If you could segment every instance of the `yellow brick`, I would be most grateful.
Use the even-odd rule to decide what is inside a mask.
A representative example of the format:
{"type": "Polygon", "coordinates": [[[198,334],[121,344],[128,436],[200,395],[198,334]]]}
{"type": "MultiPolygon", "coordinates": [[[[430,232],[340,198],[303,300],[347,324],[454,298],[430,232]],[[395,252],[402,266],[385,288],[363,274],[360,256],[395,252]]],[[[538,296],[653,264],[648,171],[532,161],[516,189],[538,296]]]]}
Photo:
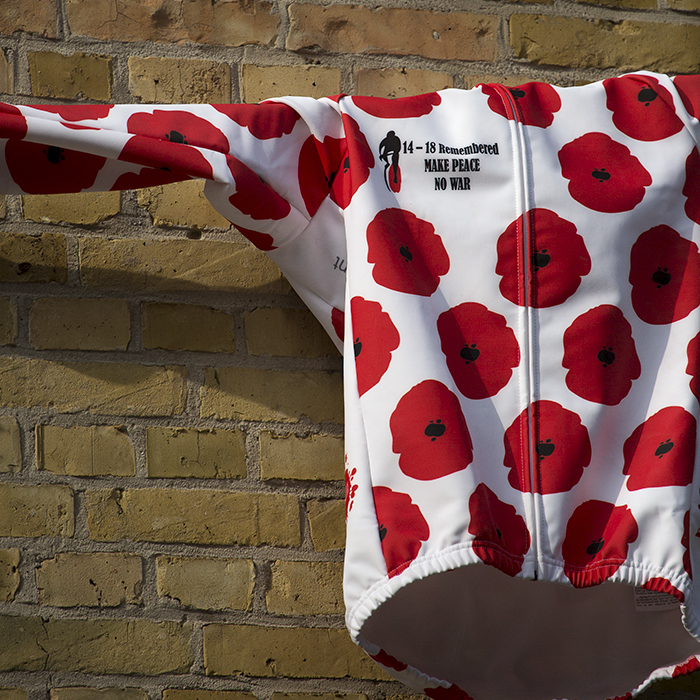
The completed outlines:
{"type": "Polygon", "coordinates": [[[158,348],[162,349],[221,353],[235,351],[235,321],[231,314],[204,306],[166,303],[142,303],[143,335],[144,348],[151,349],[158,348]]]}
{"type": "Polygon", "coordinates": [[[259,308],[245,313],[246,344],[250,354],[259,355],[306,357],[341,356],[326,332],[311,312],[305,309],[273,308],[259,308]]]}
{"type": "Polygon", "coordinates": [[[19,282],[34,283],[53,282],[66,283],[66,267],[67,263],[65,238],[60,235],[49,233],[44,233],[38,236],[0,232],[0,282],[19,282]]]}
{"type": "Polygon", "coordinates": [[[246,463],[245,434],[237,430],[199,430],[180,428],[155,428],[147,428],[146,437],[146,449],[148,476],[153,477],[178,478],[186,477],[201,478],[241,478],[246,476],[246,463]]]}
{"type": "Polygon", "coordinates": [[[20,470],[22,466],[20,435],[19,428],[16,420],[10,416],[2,416],[0,419],[0,473],[5,472],[16,472],[20,470]]]}
{"type": "Polygon", "coordinates": [[[41,298],[34,301],[29,314],[29,337],[31,345],[38,349],[68,349],[102,351],[119,350],[126,350],[131,336],[129,306],[125,300],[102,299],[41,298]]]}
{"type": "Polygon", "coordinates": [[[666,24],[625,20],[617,22],[516,14],[510,17],[511,44],[517,58],[526,59],[532,63],[579,68],[613,68],[619,71],[644,69],[684,73],[697,72],[700,68],[700,26],[666,24]]]}
{"type": "Polygon", "coordinates": [[[140,556],[118,553],[59,553],[52,559],[44,560],[36,570],[36,578],[40,604],[62,607],[84,606],[99,607],[113,607],[125,604],[137,604],[141,602],[142,576],[142,562],[140,556]]]}
{"type": "Polygon", "coordinates": [[[25,689],[21,688],[0,688],[0,700],[28,700],[28,693],[25,689]]]}
{"type": "Polygon", "coordinates": [[[2,0],[2,12],[0,12],[0,34],[9,36],[18,31],[38,34],[48,38],[56,38],[56,21],[57,15],[56,0],[42,0],[38,2],[27,2],[27,0],[2,0]]]}
{"type": "Polygon", "coordinates": [[[276,692],[271,695],[271,700],[367,700],[367,696],[363,693],[286,693],[276,692]]]}
{"type": "Polygon", "coordinates": [[[83,687],[61,687],[50,689],[50,700],[148,700],[148,696],[145,691],[137,688],[106,688],[102,689],[83,687]]]}
{"type": "Polygon", "coordinates": [[[149,188],[145,188],[137,191],[137,201],[139,206],[145,208],[151,214],[154,225],[167,227],[172,226],[211,227],[229,229],[231,224],[215,210],[203,194],[204,180],[192,180],[149,188]]]}
{"type": "Polygon", "coordinates": [[[53,52],[28,52],[29,67],[33,96],[44,97],[107,101],[111,100],[112,58],[104,56],[88,55],[81,52],[66,56],[53,52]]]}
{"type": "Polygon", "coordinates": [[[427,93],[454,87],[453,77],[445,73],[424,70],[398,69],[384,68],[382,69],[356,69],[355,74],[356,94],[388,98],[394,98],[427,93]]]}
{"type": "MultiPolygon", "coordinates": [[[[517,86],[536,79],[534,78],[530,78],[524,75],[516,75],[500,76],[492,74],[478,74],[480,75],[466,76],[465,79],[466,88],[472,88],[479,84],[486,83],[496,83],[508,86],[517,86]]],[[[542,80],[541,78],[537,78],[538,80],[542,80]]]]}
{"type": "Polygon", "coordinates": [[[329,421],[341,424],[343,419],[342,380],[340,372],[287,372],[229,367],[206,369],[205,384],[201,391],[201,416],[225,419],[293,422],[304,416],[315,422],[329,421]]]}
{"type": "Polygon", "coordinates": [[[255,700],[255,696],[250,693],[239,691],[223,690],[217,691],[213,690],[183,689],[167,689],[163,691],[163,700],[255,700]]]}
{"type": "Polygon", "coordinates": [[[232,493],[225,491],[158,489],[116,490],[110,491],[95,491],[86,493],[86,501],[90,539],[102,541],[118,541],[122,539],[155,542],[174,542],[213,545],[256,545],[300,546],[299,506],[295,496],[249,493],[232,493]]]}
{"type": "Polygon", "coordinates": [[[36,443],[38,468],[57,474],[76,476],[131,476],[135,474],[135,458],[132,443],[122,426],[77,426],[64,428],[50,425],[36,425],[36,443]]]}
{"type": "Polygon", "coordinates": [[[231,101],[230,80],[230,70],[227,64],[203,60],[132,56],[128,58],[129,80],[129,91],[139,102],[180,104],[191,103],[227,103],[231,101]]]}
{"type": "Polygon", "coordinates": [[[345,500],[310,500],[306,506],[313,546],[316,551],[326,551],[344,548],[346,535],[345,520],[345,500]]]}
{"type": "Polygon", "coordinates": [[[69,413],[83,411],[116,415],[133,415],[144,416],[180,414],[184,409],[186,398],[186,369],[179,367],[165,367],[112,363],[53,362],[34,359],[12,358],[0,358],[0,405],[12,407],[30,407],[34,406],[51,407],[60,412],[69,413]]]}
{"type": "MultiPolygon", "coordinates": [[[[0,93],[12,94],[14,91],[14,80],[13,65],[8,61],[4,52],[0,49],[0,93]]],[[[4,210],[2,213],[4,217],[4,210]]]]}
{"type": "MultiPolygon", "coordinates": [[[[20,554],[19,549],[15,548],[9,549],[0,549],[0,601],[5,602],[12,601],[17,590],[20,584],[20,575],[18,569],[20,558],[20,554]]],[[[3,700],[1,693],[0,700],[3,700]]]]}
{"type": "Polygon", "coordinates": [[[168,557],[161,556],[156,559],[157,590],[160,597],[165,596],[178,600],[183,606],[201,609],[229,609],[246,610],[250,607],[254,581],[254,568],[252,560],[236,559],[215,559],[168,557]]]}
{"type": "Polygon", "coordinates": [[[289,287],[276,266],[262,253],[249,244],[232,242],[177,240],[109,240],[92,238],[80,240],[81,279],[84,285],[94,288],[124,288],[141,292],[184,291],[208,291],[270,293],[288,292],[289,287]]]}
{"type": "Polygon", "coordinates": [[[318,98],[340,93],[341,70],[337,68],[318,66],[258,66],[251,64],[243,64],[241,71],[241,83],[242,95],[245,102],[254,103],[270,98],[292,95],[300,95],[318,98]]]}
{"type": "Polygon", "coordinates": [[[272,14],[274,7],[270,2],[254,1],[243,3],[232,0],[203,0],[144,2],[140,0],[91,0],[88,4],[81,0],[67,0],[66,5],[67,18],[72,34],[92,37],[103,40],[132,41],[189,42],[235,46],[247,44],[272,44],[276,39],[279,22],[279,14],[272,14]]]}
{"type": "Polygon", "coordinates": [[[263,479],[287,479],[333,481],[342,480],[344,475],[344,442],[342,437],[312,435],[307,438],[300,438],[291,434],[280,436],[264,431],[260,435],[261,475],[263,479]]]}
{"type": "Polygon", "coordinates": [[[120,211],[120,192],[82,192],[71,194],[31,195],[22,196],[23,218],[41,223],[57,223],[64,222],[82,225],[92,225],[117,215],[120,211]]]}
{"type": "Polygon", "coordinates": [[[267,608],[269,612],[282,615],[326,615],[343,614],[345,610],[342,591],[343,565],[339,562],[309,562],[277,561],[272,566],[272,584],[266,595],[267,608]]]}
{"type": "MultiPolygon", "coordinates": [[[[668,0],[669,7],[674,10],[687,11],[700,11],[700,0],[668,0]]],[[[700,679],[697,684],[700,686],[700,679]]]]}
{"type": "Polygon", "coordinates": [[[74,518],[73,491],[66,486],[50,485],[24,485],[5,483],[0,485],[0,503],[4,504],[0,510],[0,536],[13,537],[72,537],[74,532],[74,518]]]}
{"type": "Polygon", "coordinates": [[[417,55],[435,59],[492,61],[497,57],[497,42],[498,20],[495,16],[456,12],[437,12],[398,8],[380,8],[374,9],[349,5],[324,6],[296,3],[289,6],[290,27],[285,47],[290,50],[317,49],[334,52],[380,54],[417,55]]]}
{"type": "Polygon", "coordinates": [[[0,297],[0,345],[14,345],[17,334],[17,309],[15,304],[6,297],[0,297]]]}
{"type": "Polygon", "coordinates": [[[236,675],[240,674],[263,677],[318,678],[356,678],[389,680],[388,676],[362,651],[351,641],[347,631],[338,629],[278,628],[235,625],[221,625],[213,624],[204,626],[204,662],[207,675],[236,675]]]}
{"type": "Polygon", "coordinates": [[[187,673],[194,660],[188,644],[192,626],[175,622],[157,622],[141,619],[136,620],[108,619],[86,620],[54,619],[44,620],[34,617],[0,617],[0,671],[31,671],[76,672],[92,674],[137,674],[152,675],[168,673],[187,673]]]}
{"type": "Polygon", "coordinates": [[[4,196],[0,196],[0,218],[4,218],[6,215],[6,205],[5,196],[3,195],[4,196]]]}

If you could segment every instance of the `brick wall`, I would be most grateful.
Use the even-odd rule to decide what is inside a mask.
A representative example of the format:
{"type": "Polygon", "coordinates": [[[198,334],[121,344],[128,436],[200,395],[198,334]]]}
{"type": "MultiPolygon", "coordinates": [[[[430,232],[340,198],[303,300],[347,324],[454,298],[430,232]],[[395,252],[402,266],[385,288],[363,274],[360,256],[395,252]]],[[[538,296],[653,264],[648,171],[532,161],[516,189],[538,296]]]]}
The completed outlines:
{"type": "MultiPolygon", "coordinates": [[[[0,602],[0,700],[119,700],[307,700],[312,697],[372,700],[407,694],[355,649],[342,628],[341,562],[344,525],[341,358],[277,270],[206,203],[199,183],[191,182],[135,192],[0,198],[0,602]]],[[[565,84],[589,81],[634,68],[686,73],[700,71],[700,0],[601,0],[597,2],[464,0],[454,12],[444,0],[392,0],[386,4],[245,0],[0,0],[0,98],[12,102],[250,102],[282,94],[326,95],[345,91],[394,97],[446,87],[468,87],[484,79],[516,84],[534,78],[565,84]]],[[[693,677],[676,680],[675,691],[700,692],[700,683],[693,677]]]]}

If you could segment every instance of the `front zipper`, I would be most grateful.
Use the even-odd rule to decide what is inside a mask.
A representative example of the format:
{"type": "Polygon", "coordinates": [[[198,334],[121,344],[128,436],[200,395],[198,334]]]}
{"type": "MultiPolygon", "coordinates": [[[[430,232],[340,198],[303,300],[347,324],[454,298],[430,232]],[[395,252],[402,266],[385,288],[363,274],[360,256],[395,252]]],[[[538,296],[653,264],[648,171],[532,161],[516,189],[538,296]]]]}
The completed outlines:
{"type": "Polygon", "coordinates": [[[525,445],[528,456],[528,475],[531,513],[529,519],[532,525],[533,573],[533,580],[538,580],[539,536],[541,530],[540,513],[537,503],[536,486],[539,482],[536,419],[532,412],[535,399],[533,387],[536,386],[536,349],[533,342],[535,321],[531,301],[531,271],[532,247],[529,211],[530,175],[527,158],[527,152],[519,110],[515,99],[508,88],[501,85],[493,84],[504,105],[507,117],[511,125],[513,152],[518,241],[520,246],[518,253],[521,262],[522,276],[522,285],[521,296],[519,300],[525,316],[520,329],[520,335],[524,339],[526,370],[522,375],[522,391],[527,403],[527,421],[520,443],[525,445]]]}

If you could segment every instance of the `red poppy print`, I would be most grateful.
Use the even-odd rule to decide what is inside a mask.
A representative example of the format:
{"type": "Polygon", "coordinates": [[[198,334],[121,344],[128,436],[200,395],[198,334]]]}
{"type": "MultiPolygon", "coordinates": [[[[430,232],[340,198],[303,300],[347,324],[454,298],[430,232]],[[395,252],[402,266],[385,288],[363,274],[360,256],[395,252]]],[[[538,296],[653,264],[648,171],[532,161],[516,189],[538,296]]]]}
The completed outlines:
{"type": "Polygon", "coordinates": [[[369,656],[376,662],[387,668],[400,672],[406,669],[407,665],[386,652],[382,649],[380,649],[379,653],[369,656]]]}
{"type": "Polygon", "coordinates": [[[152,113],[138,112],[129,117],[127,124],[127,132],[174,144],[194,146],[210,149],[223,153],[229,153],[229,143],[222,131],[206,120],[184,111],[176,110],[156,110],[152,113]]]}
{"type": "Polygon", "coordinates": [[[434,107],[441,103],[441,96],[435,92],[421,95],[392,99],[363,96],[356,96],[352,98],[353,103],[363,111],[375,117],[391,119],[419,117],[430,113],[434,107]]]}
{"type": "Polygon", "coordinates": [[[337,336],[341,342],[344,341],[344,312],[334,307],[333,307],[331,311],[331,323],[334,330],[337,336]]]}
{"type": "Polygon", "coordinates": [[[513,368],[518,366],[520,359],[519,347],[514,332],[507,326],[505,317],[491,311],[481,303],[465,302],[443,313],[438,318],[437,327],[448,368],[460,392],[469,399],[481,399],[496,395],[510,380],[513,368]]]}
{"type": "Polygon", "coordinates": [[[674,84],[680,95],[684,106],[690,115],[695,117],[696,119],[700,119],[700,76],[694,75],[687,75],[683,76],[676,76],[673,80],[674,84]]]}
{"type": "Polygon", "coordinates": [[[564,570],[572,585],[579,588],[593,586],[602,583],[616,572],[626,559],[630,543],[636,541],[638,534],[638,526],[629,508],[625,505],[616,506],[611,503],[595,500],[589,500],[577,507],[568,522],[564,541],[562,547],[562,553],[565,563],[564,570]]]}
{"type": "Polygon", "coordinates": [[[260,105],[256,104],[247,105],[243,104],[225,104],[211,105],[217,110],[236,122],[239,126],[246,127],[255,138],[265,140],[282,137],[291,133],[297,121],[300,117],[296,111],[287,105],[279,103],[268,102],[260,105]]]}
{"type": "Polygon", "coordinates": [[[433,688],[425,688],[423,691],[426,695],[434,700],[473,700],[473,698],[458,686],[453,684],[446,688],[441,686],[433,688]]]}
{"type": "Polygon", "coordinates": [[[700,402],[700,332],[688,343],[687,351],[688,363],[686,369],[686,374],[690,375],[691,379],[689,385],[692,392],[700,402]]]}
{"type": "Polygon", "coordinates": [[[617,405],[630,391],[632,384],[641,375],[641,366],[636,350],[631,327],[620,309],[611,305],[601,305],[586,312],[573,321],[564,334],[564,355],[562,363],[567,370],[566,385],[573,393],[589,401],[606,405],[617,405]]]}
{"type": "Polygon", "coordinates": [[[236,229],[250,242],[259,249],[265,251],[275,250],[278,247],[274,245],[274,238],[270,235],[266,233],[255,231],[236,224],[236,229]]]}
{"type": "Polygon", "coordinates": [[[213,175],[212,166],[198,149],[174,140],[158,139],[137,134],[131,137],[124,146],[119,156],[119,160],[145,166],[155,170],[167,170],[179,173],[178,179],[182,180],[184,175],[195,178],[211,179],[213,175]]]}
{"type": "Polygon", "coordinates": [[[361,297],[354,297],[351,301],[351,307],[353,334],[353,343],[359,395],[361,396],[378,383],[388,368],[391,361],[392,351],[398,348],[400,340],[399,334],[388,313],[383,311],[380,303],[366,300],[361,297]]]}
{"type": "Polygon", "coordinates": [[[648,580],[642,587],[644,589],[668,594],[673,596],[678,599],[682,603],[684,600],[684,594],[670,583],[667,579],[660,577],[656,577],[648,580]]]}
{"type": "Polygon", "coordinates": [[[414,386],[399,401],[390,418],[393,452],[399,454],[399,466],[402,472],[410,477],[421,480],[432,480],[465,469],[473,459],[473,449],[471,437],[458,398],[443,384],[434,380],[426,380],[414,386]]]}
{"type": "MultiPolygon", "coordinates": [[[[554,115],[561,107],[561,100],[555,88],[545,83],[530,82],[516,87],[505,88],[511,95],[515,102],[518,113],[519,121],[527,125],[543,128],[550,126],[554,119],[554,115]]],[[[481,88],[488,97],[488,106],[494,112],[508,119],[508,113],[498,89],[485,83],[481,88]]]]}
{"type": "Polygon", "coordinates": [[[0,139],[21,139],[27,134],[27,123],[25,118],[17,107],[4,103],[0,103],[0,115],[1,119],[0,128],[0,139]]]}
{"type": "Polygon", "coordinates": [[[683,663],[676,666],[672,674],[672,677],[682,676],[697,670],[700,669],[700,660],[697,656],[693,656],[683,663]]]}
{"type": "Polygon", "coordinates": [[[513,506],[501,501],[484,483],[478,485],[469,500],[470,521],[469,531],[475,538],[472,548],[482,561],[497,568],[510,576],[515,576],[521,571],[524,557],[530,546],[530,536],[523,517],[518,514],[513,506]]]}
{"type": "Polygon", "coordinates": [[[628,148],[602,133],[589,133],[564,145],[558,154],[563,177],[569,180],[569,192],[575,200],[590,209],[607,213],[628,211],[634,209],[642,200],[645,194],[645,188],[653,183],[651,177],[636,157],[632,155],[628,148]]]}
{"type": "Polygon", "coordinates": [[[672,96],[667,89],[660,85],[658,80],[650,76],[627,76],[605,80],[603,84],[607,97],[606,107],[613,113],[613,122],[619,131],[635,139],[645,141],[655,141],[664,139],[678,132],[683,128],[683,124],[675,113],[672,96]]]}
{"type": "Polygon", "coordinates": [[[450,265],[449,258],[440,237],[430,223],[420,219],[410,212],[402,209],[390,208],[379,212],[367,228],[368,252],[368,262],[374,264],[372,275],[375,281],[382,286],[396,291],[423,296],[429,296],[434,293],[438,286],[440,277],[448,272],[450,265]]]}
{"type": "Polygon", "coordinates": [[[666,225],[659,225],[641,234],[632,247],[629,280],[632,287],[631,299],[635,311],[639,318],[649,324],[667,324],[686,317],[700,305],[700,253],[697,245],[666,225]]]}
{"type": "Polygon", "coordinates": [[[120,175],[110,189],[113,190],[123,190],[150,187],[181,181],[188,178],[181,173],[170,171],[166,169],[147,168],[141,169],[138,173],[134,172],[128,172],[120,175]]]}
{"type": "Polygon", "coordinates": [[[63,119],[67,121],[96,120],[106,117],[112,109],[114,105],[31,105],[34,109],[57,114],[63,119]]]}
{"type": "Polygon", "coordinates": [[[357,472],[357,468],[350,469],[347,463],[347,459],[346,457],[345,475],[345,518],[347,519],[354,504],[354,498],[359,485],[354,483],[354,478],[357,472]]]}
{"type": "Polygon", "coordinates": [[[18,139],[8,139],[5,148],[5,155],[8,169],[15,183],[25,192],[31,194],[48,194],[80,192],[91,187],[94,183],[99,172],[106,163],[106,158],[59,147],[32,143],[18,139]]]}
{"type": "Polygon", "coordinates": [[[577,414],[552,401],[541,400],[533,403],[529,409],[525,409],[506,431],[504,437],[505,458],[504,465],[511,470],[507,479],[512,487],[526,493],[533,492],[545,494],[565,492],[573,488],[580,480],[591,459],[591,445],[588,431],[577,414]],[[535,484],[530,483],[529,427],[530,415],[534,424],[532,437],[535,441],[535,463],[532,468],[535,484]]]}
{"type": "Polygon", "coordinates": [[[278,220],[283,219],[291,212],[291,206],[253,171],[240,161],[229,156],[226,160],[236,185],[236,193],[229,197],[229,202],[242,213],[255,220],[278,220]]]}
{"type": "Polygon", "coordinates": [[[331,184],[331,199],[343,209],[347,207],[358,188],[367,181],[370,171],[375,165],[374,156],[365,136],[356,121],[344,112],[341,117],[346,136],[348,160],[344,160],[339,165],[336,176],[331,184]]]}
{"type": "Polygon", "coordinates": [[[624,461],[623,474],[628,475],[627,486],[628,490],[669,486],[687,486],[692,480],[695,455],[696,435],[696,418],[682,407],[673,406],[662,409],[638,426],[623,445],[624,461]]]}
{"type": "Polygon", "coordinates": [[[528,305],[540,308],[551,307],[562,303],[576,292],[580,285],[582,277],[590,273],[591,261],[583,239],[578,233],[575,225],[547,209],[536,208],[527,212],[526,217],[513,221],[499,238],[497,244],[498,261],[495,272],[502,277],[499,287],[502,295],[511,302],[523,306],[528,305]],[[524,287],[521,254],[521,241],[525,224],[529,233],[532,250],[530,258],[530,292],[529,299],[523,291],[524,287]]]}
{"type": "Polygon", "coordinates": [[[696,223],[700,224],[700,153],[696,146],[686,160],[686,180],[682,192],[687,201],[684,208],[688,217],[696,223]]]}
{"type": "MultiPolygon", "coordinates": [[[[686,511],[683,522],[684,528],[683,534],[681,540],[681,544],[684,549],[683,556],[683,562],[684,570],[692,581],[692,568],[690,556],[690,511],[686,511]]],[[[698,536],[697,532],[695,536],[698,536]]]]}
{"type": "Polygon", "coordinates": [[[418,555],[422,542],[428,539],[430,533],[429,527],[418,506],[412,502],[411,497],[407,494],[393,491],[389,488],[379,486],[372,489],[383,555],[385,560],[389,577],[393,577],[404,571],[418,555]]]}

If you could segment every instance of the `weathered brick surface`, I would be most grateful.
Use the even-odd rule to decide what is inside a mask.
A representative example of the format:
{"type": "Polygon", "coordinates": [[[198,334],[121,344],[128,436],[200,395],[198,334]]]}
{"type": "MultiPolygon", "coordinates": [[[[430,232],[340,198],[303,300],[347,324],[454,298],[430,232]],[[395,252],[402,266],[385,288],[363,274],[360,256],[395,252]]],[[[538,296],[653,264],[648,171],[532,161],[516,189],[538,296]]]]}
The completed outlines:
{"type": "Polygon", "coordinates": [[[142,102],[182,104],[187,103],[230,103],[230,70],[227,64],[203,60],[132,56],[128,59],[129,81],[129,89],[133,97],[142,102]]]}
{"type": "Polygon", "coordinates": [[[599,20],[516,14],[510,18],[511,43],[516,56],[537,64],[597,68],[616,68],[620,70],[634,70],[643,69],[691,73],[700,70],[700,26],[688,26],[624,20],[618,22],[599,20]]]}
{"type": "Polygon", "coordinates": [[[120,426],[85,426],[64,427],[49,425],[37,425],[36,430],[37,468],[57,474],[65,474],[73,476],[130,476],[135,474],[135,459],[133,446],[125,430],[120,426]]]}
{"type": "Polygon", "coordinates": [[[426,93],[454,87],[454,79],[448,74],[424,70],[406,69],[355,69],[355,82],[357,94],[388,98],[395,98],[426,93]]]}
{"type": "Polygon", "coordinates": [[[244,4],[227,0],[215,3],[210,0],[165,0],[145,3],[141,0],[93,0],[87,5],[81,0],[67,0],[66,7],[68,22],[73,33],[104,40],[176,42],[189,41],[201,43],[239,46],[247,43],[268,44],[276,39],[279,16],[271,14],[272,4],[268,2],[254,1],[244,4]]]}
{"type": "Polygon", "coordinates": [[[207,227],[230,228],[230,223],[215,210],[203,194],[204,182],[200,180],[193,180],[138,190],[137,195],[138,204],[149,212],[155,226],[187,226],[199,228],[207,227]]]}
{"type": "Polygon", "coordinates": [[[237,625],[222,625],[212,624],[204,627],[204,654],[205,668],[208,675],[220,676],[241,674],[264,677],[314,678],[312,677],[383,679],[389,679],[370,658],[353,643],[345,630],[335,629],[277,628],[237,625]]]}
{"type": "Polygon", "coordinates": [[[16,419],[10,416],[0,416],[0,472],[15,472],[21,470],[22,464],[21,445],[19,427],[16,419]]]}
{"type": "Polygon", "coordinates": [[[363,693],[316,693],[312,694],[308,693],[288,693],[276,692],[271,695],[271,700],[367,700],[367,696],[363,693]]]}
{"type": "Polygon", "coordinates": [[[57,15],[56,6],[57,0],[46,0],[29,3],[25,0],[2,0],[2,12],[0,12],[0,34],[9,36],[18,31],[32,33],[49,38],[56,37],[56,23],[57,15]]]}
{"type": "Polygon", "coordinates": [[[657,0],[576,0],[579,2],[583,2],[591,4],[595,4],[619,8],[650,9],[656,9],[657,5],[657,0]]]}
{"type": "Polygon", "coordinates": [[[18,548],[12,548],[8,549],[0,549],[0,601],[12,601],[20,584],[20,575],[18,569],[20,558],[20,552],[18,548]]]}
{"type": "Polygon", "coordinates": [[[35,671],[76,672],[100,674],[145,674],[186,673],[194,661],[189,647],[190,625],[173,622],[155,622],[148,620],[116,620],[108,619],[86,620],[53,619],[46,621],[36,617],[0,617],[0,671],[35,671]]]}
{"type": "Polygon", "coordinates": [[[245,312],[246,341],[249,353],[257,355],[308,357],[339,356],[338,351],[326,332],[309,310],[278,308],[259,308],[245,312]]]}
{"type": "Polygon", "coordinates": [[[290,95],[302,95],[317,98],[340,93],[341,71],[337,68],[333,68],[321,66],[257,66],[253,64],[243,64],[241,71],[241,85],[243,101],[250,103],[256,103],[266,99],[290,95]]]}
{"type": "Polygon", "coordinates": [[[329,421],[341,423],[343,416],[341,375],[337,372],[287,372],[240,368],[225,367],[206,370],[205,383],[201,393],[202,406],[201,411],[204,417],[293,422],[305,415],[314,422],[329,421]]]}
{"type": "Polygon", "coordinates": [[[94,288],[123,288],[143,292],[180,291],[208,291],[274,293],[290,289],[276,266],[262,253],[249,244],[213,241],[167,240],[110,240],[93,238],[80,241],[81,279],[84,285],[94,288]]]}
{"type": "Polygon", "coordinates": [[[0,509],[0,536],[15,537],[37,537],[41,536],[64,537],[72,537],[74,533],[74,497],[72,489],[66,486],[52,485],[27,485],[4,483],[0,486],[0,501],[3,505],[0,509]]]}
{"type": "Polygon", "coordinates": [[[211,690],[189,689],[167,689],[163,691],[163,700],[255,700],[255,696],[248,692],[228,690],[211,690]]]}
{"type": "Polygon", "coordinates": [[[290,28],[285,47],[290,50],[321,49],[331,52],[412,55],[438,59],[477,60],[486,61],[495,60],[497,53],[497,33],[498,21],[495,16],[454,12],[437,12],[397,8],[383,8],[373,9],[349,5],[331,5],[327,7],[298,3],[289,6],[290,28]]]}
{"type": "Polygon", "coordinates": [[[0,345],[11,345],[15,343],[17,332],[17,309],[15,304],[7,297],[0,297],[0,345]]]}
{"type": "Polygon", "coordinates": [[[72,99],[84,98],[93,100],[106,101],[111,100],[112,59],[105,56],[87,55],[80,52],[67,56],[52,52],[28,52],[29,65],[32,88],[32,94],[38,97],[63,98],[72,99]]]}
{"type": "Polygon", "coordinates": [[[139,416],[180,414],[184,408],[186,398],[185,369],[178,367],[164,367],[129,364],[105,363],[52,362],[43,360],[18,358],[0,358],[0,405],[12,407],[50,406],[59,411],[69,413],[83,411],[116,415],[135,415],[139,416]]]}
{"type": "Polygon", "coordinates": [[[186,477],[201,478],[222,478],[229,479],[246,477],[246,467],[245,433],[237,430],[199,430],[180,428],[155,428],[147,428],[146,437],[146,447],[148,476],[153,477],[178,478],[186,477]]]}
{"type": "Polygon", "coordinates": [[[157,302],[142,304],[143,346],[148,349],[158,348],[162,349],[207,352],[233,352],[235,348],[235,321],[233,315],[210,307],[157,302]]]}
{"type": "Polygon", "coordinates": [[[343,565],[339,562],[310,562],[278,561],[272,565],[272,584],[266,595],[267,608],[270,612],[283,615],[343,614],[345,610],[342,591],[343,565]]]}
{"type": "Polygon", "coordinates": [[[344,548],[346,532],[345,525],[345,504],[343,500],[312,500],[307,503],[307,512],[313,545],[316,551],[326,551],[344,548]]]}
{"type": "Polygon", "coordinates": [[[313,435],[307,438],[302,438],[292,435],[280,436],[264,431],[260,433],[261,475],[263,479],[286,479],[331,481],[344,479],[344,440],[340,437],[313,435]]]}
{"type": "Polygon", "coordinates": [[[63,236],[51,233],[43,233],[39,235],[30,235],[0,232],[0,282],[19,282],[30,283],[53,282],[65,283],[66,279],[66,242],[63,236]]]}
{"type": "Polygon", "coordinates": [[[122,539],[156,542],[173,542],[214,545],[228,545],[233,544],[254,545],[269,544],[281,546],[300,546],[299,506],[296,496],[242,493],[231,493],[222,491],[141,489],[131,490],[95,491],[86,493],[86,502],[90,539],[102,541],[118,541],[122,539]]]}
{"type": "Polygon", "coordinates": [[[183,606],[204,609],[229,609],[246,610],[250,607],[254,581],[254,568],[252,560],[236,559],[214,559],[169,557],[161,556],[156,559],[157,589],[159,596],[165,596],[178,600],[183,606]]]}
{"type": "Polygon", "coordinates": [[[142,576],[142,562],[140,556],[117,553],[59,553],[52,559],[44,560],[36,571],[36,580],[40,603],[62,607],[85,606],[113,607],[125,604],[137,604],[141,602],[142,576]]]}
{"type": "Polygon", "coordinates": [[[96,299],[54,298],[49,297],[35,300],[31,308],[29,319],[29,336],[31,345],[38,349],[69,349],[103,351],[116,350],[126,350],[131,336],[129,307],[126,301],[111,299],[96,299]]]}
{"type": "Polygon", "coordinates": [[[78,687],[61,687],[50,689],[50,700],[148,700],[148,696],[146,692],[138,688],[100,688],[78,687]]]}
{"type": "Polygon", "coordinates": [[[121,196],[119,192],[82,192],[71,194],[31,195],[22,196],[22,207],[24,219],[44,223],[57,223],[64,222],[82,225],[93,225],[115,216],[120,212],[120,200],[121,196]]]}
{"type": "Polygon", "coordinates": [[[23,688],[0,688],[0,700],[28,700],[28,692],[23,688]]]}
{"type": "Polygon", "coordinates": [[[6,54],[0,50],[0,93],[5,93],[12,94],[14,91],[14,76],[12,63],[8,61],[6,54]]]}

